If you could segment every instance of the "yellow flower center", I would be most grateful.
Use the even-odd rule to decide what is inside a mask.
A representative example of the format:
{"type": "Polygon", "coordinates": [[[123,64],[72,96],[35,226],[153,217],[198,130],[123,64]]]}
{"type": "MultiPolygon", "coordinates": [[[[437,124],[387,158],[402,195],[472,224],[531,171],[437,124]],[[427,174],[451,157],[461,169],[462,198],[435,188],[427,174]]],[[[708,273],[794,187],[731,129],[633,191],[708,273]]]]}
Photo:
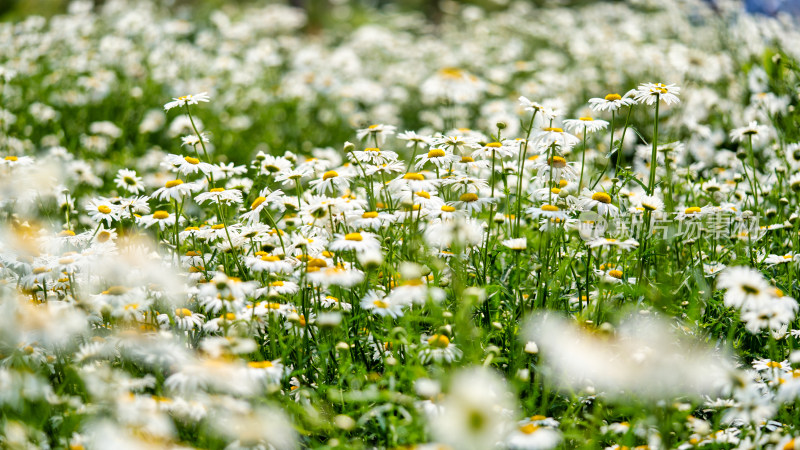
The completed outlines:
{"type": "Polygon", "coordinates": [[[110,286],[106,291],[102,292],[107,295],[121,295],[127,292],[128,290],[126,287],[122,286],[110,286]]]}
{"type": "Polygon", "coordinates": [[[701,212],[701,208],[696,206],[693,206],[685,209],[685,214],[689,215],[692,214],[699,213],[701,212]]]}
{"type": "Polygon", "coordinates": [[[168,188],[170,188],[183,184],[183,181],[179,179],[175,179],[177,180],[172,180],[165,183],[165,187],[168,188]]]}
{"type": "Polygon", "coordinates": [[[446,156],[446,152],[444,150],[440,149],[433,149],[428,152],[427,157],[430,158],[442,157],[446,156]]]}
{"type": "Polygon", "coordinates": [[[318,258],[313,258],[307,262],[308,266],[311,267],[319,268],[323,267],[327,267],[327,263],[325,260],[318,258]]]}
{"type": "Polygon", "coordinates": [[[251,361],[247,363],[249,367],[259,369],[264,369],[273,367],[273,363],[270,361],[251,361]]]}
{"type": "Polygon", "coordinates": [[[551,132],[563,133],[563,129],[562,128],[554,127],[546,127],[542,129],[544,130],[542,131],[551,132]]]}
{"type": "Polygon", "coordinates": [[[580,117],[579,120],[584,121],[593,121],[593,118],[589,116],[583,116],[585,117],[580,117]]]}
{"type": "Polygon", "coordinates": [[[335,171],[331,170],[324,173],[322,178],[324,179],[322,180],[327,180],[333,178],[338,177],[338,173],[335,171]]]}
{"type": "Polygon", "coordinates": [[[216,224],[212,226],[211,225],[211,229],[216,230],[224,229],[225,227],[225,225],[223,224],[216,224]]]}
{"type": "Polygon", "coordinates": [[[440,70],[439,73],[442,76],[446,78],[460,78],[464,75],[461,69],[454,67],[448,67],[440,70]]]}
{"type": "Polygon", "coordinates": [[[550,166],[558,168],[562,168],[566,167],[567,163],[565,158],[558,156],[553,156],[550,160],[549,162],[550,166]]]}
{"type": "Polygon", "coordinates": [[[498,148],[502,147],[502,144],[498,142],[490,142],[492,143],[488,143],[484,146],[491,148],[498,148]]]}
{"type": "Polygon", "coordinates": [[[450,344],[450,340],[447,336],[438,334],[431,336],[428,340],[428,344],[436,348],[447,348],[450,344]]]}
{"type": "Polygon", "coordinates": [[[378,308],[385,309],[389,307],[389,305],[388,303],[381,300],[375,300],[372,302],[374,306],[378,308]]]}
{"type": "Polygon", "coordinates": [[[111,209],[109,206],[105,205],[99,205],[97,208],[97,209],[100,213],[107,214],[111,213],[111,209]]]}
{"type": "Polygon", "coordinates": [[[544,204],[541,208],[542,211],[556,212],[560,211],[560,208],[554,205],[544,204]]]}
{"type": "Polygon", "coordinates": [[[551,189],[551,192],[554,194],[558,195],[561,191],[561,189],[557,188],[555,188],[555,187],[551,189]]]}
{"type": "Polygon", "coordinates": [[[280,261],[280,257],[272,255],[265,255],[260,258],[264,261],[271,262],[275,262],[280,261]]]}
{"type": "Polygon", "coordinates": [[[781,367],[781,363],[780,363],[776,361],[770,361],[765,365],[769,368],[775,369],[781,367]]]}
{"type": "Polygon", "coordinates": [[[519,427],[519,429],[522,433],[527,434],[529,435],[534,433],[539,427],[530,423],[523,426],[519,427]]]}
{"type": "Polygon", "coordinates": [[[211,193],[216,193],[223,192],[226,190],[223,188],[213,188],[208,191],[211,193]]]}
{"type": "Polygon", "coordinates": [[[623,274],[622,271],[615,269],[608,271],[608,275],[612,277],[617,279],[621,279],[623,274]]]}
{"type": "Polygon", "coordinates": [[[462,156],[460,162],[463,163],[470,163],[476,161],[470,156],[462,156]]]}
{"type": "Polygon", "coordinates": [[[4,159],[4,160],[9,161],[15,162],[13,161],[18,161],[18,157],[16,156],[6,156],[4,159]]]}
{"type": "Polygon", "coordinates": [[[152,217],[155,219],[159,220],[163,220],[168,218],[170,214],[166,211],[160,210],[154,212],[152,217]]]}
{"type": "Polygon", "coordinates": [[[478,195],[474,193],[464,193],[459,197],[459,201],[466,202],[474,202],[478,200],[478,195]]]}
{"type": "Polygon", "coordinates": [[[266,198],[262,196],[258,196],[252,203],[251,206],[251,210],[253,210],[257,208],[259,206],[266,201],[266,198]]]}
{"type": "Polygon", "coordinates": [[[593,200],[607,204],[611,203],[611,199],[610,195],[604,192],[599,192],[595,193],[591,196],[592,200],[593,200]]]}
{"type": "Polygon", "coordinates": [[[409,180],[413,180],[422,181],[425,179],[423,175],[419,173],[406,173],[403,177],[403,179],[409,180]]]}
{"type": "Polygon", "coordinates": [[[446,212],[453,212],[457,209],[455,207],[448,205],[444,205],[441,207],[441,211],[446,212]]]}
{"type": "Polygon", "coordinates": [[[618,94],[614,93],[613,94],[609,94],[605,96],[605,100],[610,101],[614,101],[621,100],[622,97],[618,94]]]}
{"type": "Polygon", "coordinates": [[[364,151],[367,152],[380,152],[380,149],[378,148],[365,148],[364,151]]]}
{"type": "Polygon", "coordinates": [[[659,93],[664,94],[668,93],[668,89],[665,87],[667,86],[662,83],[658,83],[654,89],[653,87],[653,91],[659,93]]]}
{"type": "Polygon", "coordinates": [[[179,308],[175,310],[175,315],[178,317],[188,317],[192,315],[192,313],[189,309],[185,308],[179,308]]]}
{"type": "Polygon", "coordinates": [[[285,281],[278,280],[270,283],[269,284],[270,286],[275,287],[283,287],[285,283],[283,282],[285,281]]]}
{"type": "Polygon", "coordinates": [[[415,195],[428,199],[432,198],[431,197],[429,193],[424,191],[415,192],[415,195]]]}
{"type": "Polygon", "coordinates": [[[188,156],[187,156],[183,159],[188,163],[193,165],[197,165],[200,163],[200,159],[188,156]]]}
{"type": "Polygon", "coordinates": [[[344,236],[345,240],[352,241],[362,241],[363,239],[362,235],[357,232],[353,232],[355,233],[349,233],[344,236]]]}
{"type": "Polygon", "coordinates": [[[378,212],[373,211],[369,211],[362,214],[362,218],[366,219],[370,219],[377,218],[378,216],[378,212]]]}

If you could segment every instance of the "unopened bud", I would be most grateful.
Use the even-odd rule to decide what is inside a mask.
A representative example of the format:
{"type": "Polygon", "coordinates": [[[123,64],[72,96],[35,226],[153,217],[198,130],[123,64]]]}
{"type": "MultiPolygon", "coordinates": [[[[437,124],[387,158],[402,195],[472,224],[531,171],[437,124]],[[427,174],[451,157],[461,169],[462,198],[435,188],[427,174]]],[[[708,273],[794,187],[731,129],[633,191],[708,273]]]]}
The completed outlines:
{"type": "Polygon", "coordinates": [[[524,348],[524,352],[531,355],[536,354],[538,354],[539,350],[538,345],[533,341],[528,341],[525,346],[524,348]]]}

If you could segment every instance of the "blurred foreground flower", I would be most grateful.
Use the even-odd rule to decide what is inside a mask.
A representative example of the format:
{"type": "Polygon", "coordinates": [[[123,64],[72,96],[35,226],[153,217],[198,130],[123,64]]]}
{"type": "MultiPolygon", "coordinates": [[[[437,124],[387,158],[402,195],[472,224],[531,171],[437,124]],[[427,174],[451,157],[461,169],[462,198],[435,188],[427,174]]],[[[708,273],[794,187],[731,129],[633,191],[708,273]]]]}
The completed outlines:
{"type": "Polygon", "coordinates": [[[683,396],[715,395],[729,386],[734,365],[725,355],[685,336],[681,336],[666,322],[653,318],[632,318],[626,321],[611,335],[585,330],[564,319],[550,315],[537,315],[528,324],[526,337],[537,342],[550,376],[563,390],[581,390],[592,387],[608,396],[622,399],[634,395],[650,399],[661,399],[683,396]]]}
{"type": "Polygon", "coordinates": [[[493,448],[513,425],[515,402],[504,381],[498,374],[483,368],[472,368],[463,370],[454,376],[449,393],[442,405],[442,410],[432,418],[433,433],[442,442],[461,450],[493,448]]]}

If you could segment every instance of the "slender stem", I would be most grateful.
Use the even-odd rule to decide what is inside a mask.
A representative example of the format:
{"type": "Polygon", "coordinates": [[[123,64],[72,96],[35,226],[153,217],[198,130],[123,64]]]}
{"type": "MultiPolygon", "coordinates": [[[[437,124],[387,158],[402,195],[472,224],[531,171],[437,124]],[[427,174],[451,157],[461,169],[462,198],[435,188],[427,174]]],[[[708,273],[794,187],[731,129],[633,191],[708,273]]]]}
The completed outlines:
{"type": "Polygon", "coordinates": [[[651,162],[649,183],[648,184],[648,194],[652,195],[654,191],[656,174],[657,162],[658,129],[658,123],[660,99],[660,94],[656,94],[655,113],[654,128],[652,142],[651,162]]]}
{"type": "Polygon", "coordinates": [[[416,140],[414,143],[413,150],[411,158],[410,158],[407,166],[406,173],[408,173],[413,162],[416,156],[418,149],[418,143],[416,140]]]}
{"type": "Polygon", "coordinates": [[[520,230],[522,195],[522,179],[525,159],[526,155],[530,136],[536,115],[537,111],[534,109],[529,125],[527,129],[525,141],[520,152],[518,160],[518,171],[517,173],[518,177],[516,193],[515,229],[515,237],[519,237],[520,230]]]}
{"type": "Polygon", "coordinates": [[[752,174],[750,181],[751,183],[751,188],[753,192],[755,209],[757,212],[759,209],[759,197],[757,181],[757,175],[753,149],[752,134],[748,135],[749,144],[748,148],[749,158],[752,174]]]}
{"type": "MultiPolygon", "coordinates": [[[[188,104],[186,104],[186,111],[193,129],[198,138],[200,144],[202,148],[207,161],[210,164],[212,164],[212,161],[208,153],[207,149],[203,140],[203,137],[197,128],[194,121],[188,104]]],[[[213,172],[210,172],[209,175],[212,185],[214,184],[213,172]]]]}
{"type": "Polygon", "coordinates": [[[585,158],[587,149],[586,140],[587,134],[586,129],[584,129],[583,138],[583,147],[581,165],[581,170],[578,189],[578,192],[580,192],[582,188],[582,184],[584,175],[585,163],[585,158]]]}
{"type": "MultiPolygon", "coordinates": [[[[614,147],[614,142],[615,120],[615,112],[617,111],[612,110],[612,116],[610,124],[610,134],[609,153],[609,157],[613,157],[614,147]]],[[[617,162],[615,166],[615,170],[614,175],[617,176],[619,170],[618,157],[616,159],[617,162]]]]}

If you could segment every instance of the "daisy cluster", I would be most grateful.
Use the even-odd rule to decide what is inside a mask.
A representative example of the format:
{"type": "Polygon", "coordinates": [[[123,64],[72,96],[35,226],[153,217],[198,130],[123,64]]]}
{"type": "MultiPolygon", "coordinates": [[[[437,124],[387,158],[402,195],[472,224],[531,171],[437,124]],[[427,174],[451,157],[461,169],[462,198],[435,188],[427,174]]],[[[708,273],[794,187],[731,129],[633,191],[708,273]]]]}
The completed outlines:
{"type": "Polygon", "coordinates": [[[751,17],[729,2],[640,2],[538,7],[529,2],[507,2],[492,11],[443,1],[436,25],[417,14],[332,1],[330,15],[338,19],[320,28],[315,15],[284,5],[227,7],[205,15],[154,1],[73,1],[66,14],[0,23],[0,444],[5,448],[371,448],[538,449],[561,448],[795,448],[800,375],[798,296],[800,273],[800,140],[798,104],[800,29],[788,18],[751,17]]]}

